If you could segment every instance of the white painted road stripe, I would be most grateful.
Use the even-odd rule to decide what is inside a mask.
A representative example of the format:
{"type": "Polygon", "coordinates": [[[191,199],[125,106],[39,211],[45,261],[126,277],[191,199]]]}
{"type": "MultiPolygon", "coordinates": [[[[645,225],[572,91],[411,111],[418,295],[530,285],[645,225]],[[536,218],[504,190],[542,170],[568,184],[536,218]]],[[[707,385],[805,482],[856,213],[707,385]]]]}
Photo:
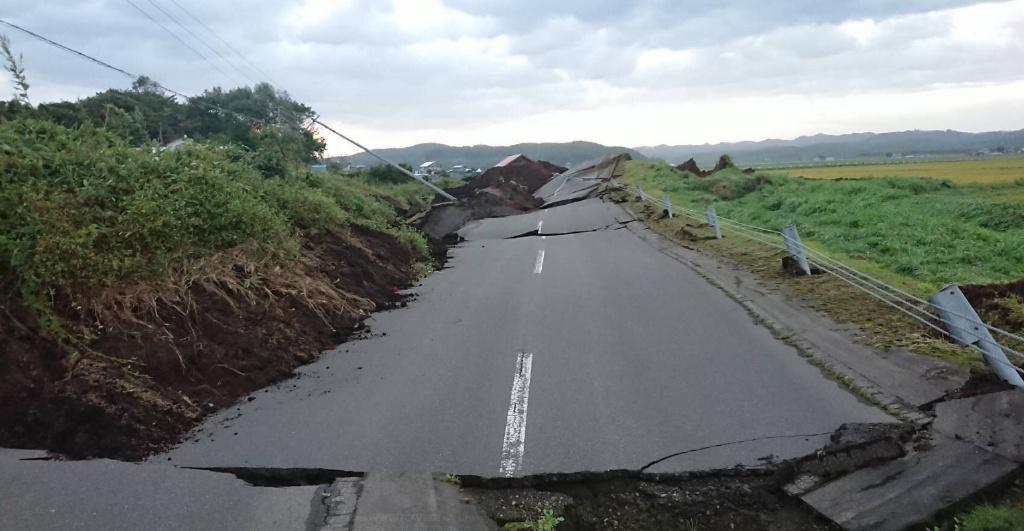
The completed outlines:
{"type": "Polygon", "coordinates": [[[499,469],[499,473],[507,477],[515,475],[521,468],[525,445],[525,435],[532,363],[532,353],[519,352],[516,360],[514,377],[512,387],[499,469]]]}
{"type": "Polygon", "coordinates": [[[545,253],[543,249],[539,250],[535,264],[534,273],[539,274],[542,272],[545,253]]]}
{"type": "Polygon", "coordinates": [[[543,224],[543,220],[539,220],[538,223],[537,230],[538,234],[541,234],[543,224]]]}

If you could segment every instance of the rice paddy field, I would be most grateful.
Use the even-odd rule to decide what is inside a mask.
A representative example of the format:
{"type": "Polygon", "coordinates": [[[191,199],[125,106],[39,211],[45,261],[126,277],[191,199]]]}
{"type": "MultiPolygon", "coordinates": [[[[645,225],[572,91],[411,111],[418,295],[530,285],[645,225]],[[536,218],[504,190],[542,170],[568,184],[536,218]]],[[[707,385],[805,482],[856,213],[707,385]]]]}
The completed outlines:
{"type": "Polygon", "coordinates": [[[990,157],[948,161],[876,163],[808,166],[804,167],[782,167],[763,170],[769,173],[817,179],[849,179],[891,177],[914,177],[947,180],[957,184],[989,184],[1010,183],[1024,179],[1024,157],[1010,156],[990,156],[990,157]]]}

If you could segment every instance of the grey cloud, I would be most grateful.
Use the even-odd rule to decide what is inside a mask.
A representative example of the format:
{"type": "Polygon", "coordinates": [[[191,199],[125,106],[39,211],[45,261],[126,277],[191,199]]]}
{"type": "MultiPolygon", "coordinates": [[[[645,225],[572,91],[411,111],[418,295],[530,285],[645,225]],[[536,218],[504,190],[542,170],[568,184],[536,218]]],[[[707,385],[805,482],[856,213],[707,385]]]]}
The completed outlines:
{"type": "MultiPolygon", "coordinates": [[[[232,2],[176,0],[205,21],[299,99],[310,104],[325,117],[381,129],[454,128],[556,110],[579,109],[599,104],[583,96],[596,82],[618,98],[722,97],[749,94],[837,94],[846,91],[887,90],[943,83],[1014,81],[1024,76],[1016,62],[1024,53],[1024,28],[1017,28],[1006,45],[954,42],[948,38],[952,20],[922,13],[971,4],[969,0],[843,1],[798,0],[770,5],[762,1],[579,0],[551,1],[446,0],[444,5],[459,11],[459,23],[430,25],[414,30],[397,28],[389,2],[353,0],[351,7],[291,25],[287,18],[304,0],[232,2]],[[645,50],[661,49],[685,51],[691,62],[641,71],[637,60],[645,50]],[[878,32],[864,43],[836,27],[836,23],[867,18],[875,20],[878,32]]],[[[5,0],[0,16],[182,91],[193,93],[230,82],[121,0],[43,2],[5,0]]],[[[25,57],[30,81],[39,94],[74,97],[112,86],[126,87],[130,81],[8,31],[25,57]]],[[[153,0],[188,22],[169,0],[153,0]]],[[[132,0],[161,20],[146,0],[132,0]]],[[[236,78],[229,65],[218,66],[236,78]]]]}

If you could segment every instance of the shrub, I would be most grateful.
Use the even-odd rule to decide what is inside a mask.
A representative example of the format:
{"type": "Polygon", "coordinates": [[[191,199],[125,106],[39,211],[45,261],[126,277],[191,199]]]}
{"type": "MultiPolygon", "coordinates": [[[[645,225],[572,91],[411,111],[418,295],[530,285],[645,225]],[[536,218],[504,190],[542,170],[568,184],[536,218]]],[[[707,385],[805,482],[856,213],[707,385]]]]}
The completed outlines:
{"type": "Polygon", "coordinates": [[[417,232],[401,224],[392,208],[364,183],[344,180],[335,175],[290,172],[279,178],[265,178],[259,170],[239,159],[236,148],[195,143],[163,152],[154,146],[134,147],[119,135],[87,125],[73,130],[51,122],[21,118],[0,122],[0,271],[13,275],[26,302],[38,311],[52,311],[52,301],[63,294],[73,300],[91,289],[153,279],[196,260],[242,244],[268,256],[287,257],[298,251],[301,232],[323,230],[353,223],[388,232],[422,255],[427,255],[426,241],[417,232]]]}

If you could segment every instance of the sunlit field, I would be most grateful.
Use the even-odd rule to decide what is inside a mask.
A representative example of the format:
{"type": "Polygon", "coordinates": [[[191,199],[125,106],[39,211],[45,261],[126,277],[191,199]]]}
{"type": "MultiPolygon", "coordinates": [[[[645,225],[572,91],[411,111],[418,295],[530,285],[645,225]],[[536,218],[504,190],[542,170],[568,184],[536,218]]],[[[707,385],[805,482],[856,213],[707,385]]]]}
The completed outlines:
{"type": "Polygon", "coordinates": [[[959,184],[986,184],[1007,183],[1024,179],[1024,157],[991,157],[966,160],[934,162],[913,162],[870,164],[859,164],[765,169],[766,172],[820,179],[891,177],[920,177],[949,180],[959,184]]]}

